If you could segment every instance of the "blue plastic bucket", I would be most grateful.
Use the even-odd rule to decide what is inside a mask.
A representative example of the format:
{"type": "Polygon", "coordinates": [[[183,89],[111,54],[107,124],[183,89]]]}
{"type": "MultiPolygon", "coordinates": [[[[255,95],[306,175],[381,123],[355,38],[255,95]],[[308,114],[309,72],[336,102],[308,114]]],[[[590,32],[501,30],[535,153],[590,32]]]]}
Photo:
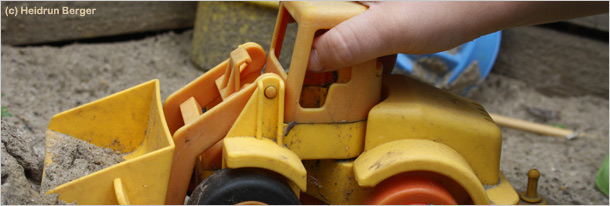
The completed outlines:
{"type": "MultiPolygon", "coordinates": [[[[446,51],[430,54],[420,55],[398,54],[397,59],[396,69],[408,72],[409,74],[413,74],[413,63],[422,58],[437,58],[447,65],[449,78],[447,83],[450,84],[456,80],[473,61],[477,61],[479,68],[479,73],[481,80],[485,79],[491,70],[495,61],[500,47],[501,37],[501,31],[482,36],[472,41],[463,44],[457,48],[457,51],[446,51]]],[[[469,90],[474,86],[479,86],[477,85],[472,85],[465,90],[469,90]]],[[[464,91],[465,95],[468,91],[464,91]]]]}

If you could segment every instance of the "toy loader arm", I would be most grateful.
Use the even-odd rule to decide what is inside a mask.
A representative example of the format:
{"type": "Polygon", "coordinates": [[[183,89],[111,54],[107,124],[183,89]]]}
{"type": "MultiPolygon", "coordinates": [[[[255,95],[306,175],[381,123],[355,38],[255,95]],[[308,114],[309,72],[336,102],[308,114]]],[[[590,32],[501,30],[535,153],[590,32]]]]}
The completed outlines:
{"type": "Polygon", "coordinates": [[[176,146],[174,153],[165,204],[183,204],[196,159],[199,155],[224,137],[232,126],[256,88],[256,84],[251,84],[260,74],[265,61],[265,51],[256,43],[245,43],[232,52],[230,58],[201,76],[173,94],[169,96],[164,105],[164,111],[170,131],[173,135],[173,139],[176,146]],[[207,108],[206,112],[202,114],[201,108],[207,108]],[[222,102],[215,105],[218,100],[222,102]]]}
{"type": "MultiPolygon", "coordinates": [[[[228,71],[231,65],[231,57],[205,73],[168,97],[163,106],[164,111],[170,133],[173,134],[181,127],[185,125],[183,121],[180,106],[182,103],[192,97],[203,107],[210,106],[215,106],[214,101],[221,97],[218,84],[218,79],[224,80],[230,78],[235,78],[235,72],[228,71]],[[225,75],[226,72],[231,75],[225,75]]],[[[260,71],[265,64],[265,58],[266,54],[260,45],[253,43],[245,43],[232,52],[237,57],[250,59],[250,61],[242,62],[244,64],[232,66],[241,69],[239,77],[242,81],[236,80],[242,87],[256,79],[260,75],[260,71]],[[241,56],[244,50],[247,52],[246,57],[241,56]],[[241,65],[245,65],[244,69],[241,65]],[[235,52],[239,50],[241,52],[235,52]]],[[[229,96],[227,94],[222,96],[229,96]]]]}

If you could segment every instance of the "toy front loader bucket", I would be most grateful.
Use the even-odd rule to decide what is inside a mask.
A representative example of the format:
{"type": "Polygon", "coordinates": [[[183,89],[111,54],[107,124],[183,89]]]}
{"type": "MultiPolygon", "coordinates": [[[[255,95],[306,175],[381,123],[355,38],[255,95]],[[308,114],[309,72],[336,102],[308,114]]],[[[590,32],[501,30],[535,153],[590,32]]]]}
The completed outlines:
{"type": "MultiPolygon", "coordinates": [[[[153,80],[87,104],[57,114],[51,119],[48,129],[57,132],[91,143],[99,147],[110,148],[125,155],[124,161],[48,190],[47,194],[54,193],[59,194],[58,198],[68,203],[91,204],[164,204],[174,149],[174,144],[164,116],[160,99],[159,80],[153,80]]],[[[51,172],[54,157],[50,150],[50,146],[60,141],[54,132],[47,131],[45,160],[44,164],[43,185],[50,180],[47,173],[51,172]]]]}

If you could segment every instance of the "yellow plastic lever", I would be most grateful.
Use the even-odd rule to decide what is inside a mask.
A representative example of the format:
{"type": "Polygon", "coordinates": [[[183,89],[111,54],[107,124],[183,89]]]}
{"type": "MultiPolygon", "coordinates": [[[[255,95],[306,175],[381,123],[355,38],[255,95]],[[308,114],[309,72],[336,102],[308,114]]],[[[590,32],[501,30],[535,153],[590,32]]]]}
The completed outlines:
{"type": "Polygon", "coordinates": [[[238,47],[237,49],[233,50],[230,54],[229,64],[227,66],[221,82],[216,82],[221,95],[223,99],[224,99],[231,94],[240,91],[240,80],[241,76],[240,75],[242,70],[246,67],[248,63],[253,62],[247,50],[243,47],[238,47]]]}
{"type": "Polygon", "coordinates": [[[130,201],[129,200],[124,187],[120,178],[115,178],[114,181],[114,188],[117,200],[120,205],[131,205],[130,201]]]}
{"type": "Polygon", "coordinates": [[[198,102],[196,101],[194,97],[191,97],[180,105],[180,108],[182,115],[184,123],[187,124],[196,120],[197,116],[198,118],[202,113],[202,109],[198,102]]]}

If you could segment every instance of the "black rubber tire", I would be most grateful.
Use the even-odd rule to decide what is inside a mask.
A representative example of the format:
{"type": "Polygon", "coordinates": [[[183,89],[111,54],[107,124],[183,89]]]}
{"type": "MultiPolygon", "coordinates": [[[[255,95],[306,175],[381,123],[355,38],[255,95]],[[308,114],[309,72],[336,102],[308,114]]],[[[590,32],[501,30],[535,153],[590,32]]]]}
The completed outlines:
{"type": "Polygon", "coordinates": [[[238,169],[223,169],[216,172],[196,187],[187,204],[204,205],[231,205],[247,201],[257,201],[272,205],[293,205],[300,204],[300,201],[288,185],[282,180],[286,179],[274,173],[263,169],[247,168],[242,168],[238,169]]]}

